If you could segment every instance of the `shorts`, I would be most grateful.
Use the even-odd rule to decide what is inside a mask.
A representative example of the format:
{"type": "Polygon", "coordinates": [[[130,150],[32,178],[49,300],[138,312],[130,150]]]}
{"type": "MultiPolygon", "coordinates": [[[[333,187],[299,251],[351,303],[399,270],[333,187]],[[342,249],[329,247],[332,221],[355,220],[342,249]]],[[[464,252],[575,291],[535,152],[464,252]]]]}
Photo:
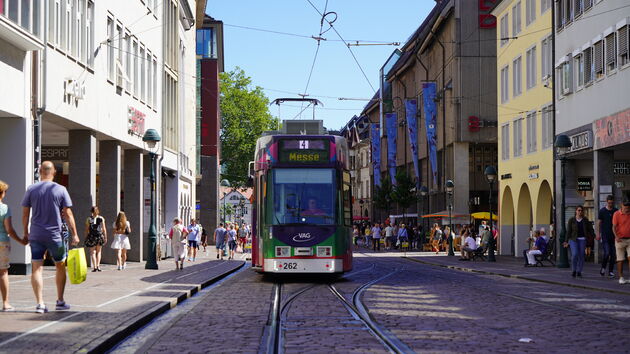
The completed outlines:
{"type": "Polygon", "coordinates": [[[230,251],[234,251],[237,247],[236,241],[228,241],[228,246],[230,251]]]}
{"type": "Polygon", "coordinates": [[[191,248],[197,248],[198,246],[198,242],[195,240],[188,240],[188,247],[191,248]]]}
{"type": "Polygon", "coordinates": [[[172,242],[171,245],[173,256],[175,259],[175,261],[180,261],[181,259],[182,263],[186,257],[186,254],[187,248],[185,243],[177,242],[172,242]]]}
{"type": "Polygon", "coordinates": [[[622,238],[618,241],[620,242],[615,242],[616,254],[616,258],[617,262],[622,261],[626,258],[630,258],[630,238],[622,238]]]}
{"type": "Polygon", "coordinates": [[[9,269],[10,265],[10,252],[11,248],[10,246],[10,242],[0,242],[0,270],[9,269]]]}
{"type": "Polygon", "coordinates": [[[217,242],[216,244],[216,248],[217,250],[221,249],[225,249],[225,243],[223,242],[217,242]]]}
{"type": "Polygon", "coordinates": [[[245,244],[246,242],[246,237],[239,237],[238,239],[240,243],[245,244]]]}
{"type": "Polygon", "coordinates": [[[64,261],[67,256],[67,239],[62,241],[55,241],[51,240],[47,241],[30,241],[31,257],[32,261],[43,261],[45,251],[48,251],[49,255],[53,258],[54,262],[58,263],[64,261]]]}

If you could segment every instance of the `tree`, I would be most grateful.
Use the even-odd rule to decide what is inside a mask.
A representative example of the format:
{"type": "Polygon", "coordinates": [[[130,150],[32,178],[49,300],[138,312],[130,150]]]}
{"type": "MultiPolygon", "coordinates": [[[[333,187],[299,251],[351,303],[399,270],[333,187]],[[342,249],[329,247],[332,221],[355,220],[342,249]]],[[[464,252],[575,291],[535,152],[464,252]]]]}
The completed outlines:
{"type": "Polygon", "coordinates": [[[417,201],[417,195],[415,192],[415,183],[406,171],[400,171],[396,174],[396,178],[397,184],[393,187],[392,196],[392,200],[397,203],[403,210],[403,219],[405,218],[406,210],[417,201]]]}
{"type": "Polygon", "coordinates": [[[264,94],[260,86],[252,87],[252,81],[241,68],[236,67],[233,71],[220,73],[220,93],[221,127],[220,135],[221,147],[221,158],[222,172],[234,186],[242,186],[246,184],[248,176],[248,163],[254,159],[256,141],[264,131],[271,130],[277,126],[277,119],[270,114],[268,108],[269,100],[264,94]]]}
{"type": "Polygon", "coordinates": [[[375,186],[375,189],[373,197],[373,202],[376,207],[386,212],[388,217],[391,209],[393,187],[387,175],[381,180],[381,186],[375,186]]]}

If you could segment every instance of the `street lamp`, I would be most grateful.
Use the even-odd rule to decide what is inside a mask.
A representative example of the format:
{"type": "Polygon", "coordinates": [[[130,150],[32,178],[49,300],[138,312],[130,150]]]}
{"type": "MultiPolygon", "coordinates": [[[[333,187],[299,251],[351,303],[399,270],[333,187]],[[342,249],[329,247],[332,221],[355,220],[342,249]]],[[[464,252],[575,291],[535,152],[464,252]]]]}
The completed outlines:
{"type": "Polygon", "coordinates": [[[145,269],[158,269],[158,265],[156,260],[157,240],[156,215],[156,203],[155,199],[156,189],[156,175],[155,177],[157,150],[157,143],[161,141],[160,135],[158,133],[155,129],[147,129],[142,139],[145,143],[149,151],[149,155],[151,164],[150,173],[150,223],[148,232],[149,250],[147,261],[145,265],[145,269]]]}
{"type": "Polygon", "coordinates": [[[452,233],[453,233],[452,217],[453,201],[453,193],[455,185],[451,179],[446,181],[445,186],[449,199],[448,212],[449,210],[449,235],[447,235],[447,239],[449,244],[448,256],[454,256],[453,243],[452,233]]]}
{"type": "Polygon", "coordinates": [[[569,268],[567,249],[563,247],[563,245],[566,239],[566,224],[565,219],[566,197],[565,188],[566,190],[566,178],[565,174],[566,154],[572,146],[572,142],[568,136],[563,134],[557,136],[554,145],[557,151],[556,158],[560,160],[561,164],[561,191],[562,195],[561,204],[561,222],[562,226],[557,245],[559,252],[557,266],[559,268],[569,268]]]}
{"type": "Polygon", "coordinates": [[[490,189],[489,198],[489,203],[490,211],[489,215],[490,227],[490,235],[488,243],[488,262],[496,262],[495,253],[495,248],[493,230],[493,222],[492,205],[492,201],[493,185],[496,180],[497,176],[497,172],[495,166],[487,166],[484,173],[489,184],[490,189]]]}
{"type": "MultiPolygon", "coordinates": [[[[223,192],[223,222],[225,225],[226,221],[226,198],[227,192],[223,192]]],[[[230,187],[231,185],[229,181],[230,180],[224,179],[220,182],[220,186],[225,187],[230,187]]]]}

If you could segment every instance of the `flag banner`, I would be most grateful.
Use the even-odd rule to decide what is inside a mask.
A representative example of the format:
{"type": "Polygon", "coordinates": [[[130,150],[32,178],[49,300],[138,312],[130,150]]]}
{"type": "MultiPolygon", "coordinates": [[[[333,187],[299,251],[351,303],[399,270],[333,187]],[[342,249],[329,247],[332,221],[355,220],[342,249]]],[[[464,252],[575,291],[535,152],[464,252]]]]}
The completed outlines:
{"type": "Polygon", "coordinates": [[[386,122],[387,134],[387,143],[388,147],[387,154],[387,164],[390,175],[391,184],[396,185],[396,181],[395,177],[396,173],[397,139],[398,124],[397,123],[397,113],[387,113],[385,117],[386,122]]]}
{"type": "Polygon", "coordinates": [[[417,100],[413,99],[408,99],[405,101],[406,113],[407,125],[414,168],[416,179],[416,188],[420,188],[420,176],[418,160],[418,129],[416,116],[417,112],[417,100]]]}
{"type": "Polygon", "coordinates": [[[372,157],[374,184],[379,187],[381,186],[381,179],[380,181],[381,174],[380,172],[381,162],[380,133],[379,123],[372,123],[371,126],[371,139],[372,157]]]}
{"type": "Polygon", "coordinates": [[[437,146],[436,119],[437,114],[435,101],[436,93],[436,83],[432,82],[423,83],[423,105],[426,128],[428,147],[428,153],[431,166],[431,170],[434,184],[437,185],[437,146]]]}

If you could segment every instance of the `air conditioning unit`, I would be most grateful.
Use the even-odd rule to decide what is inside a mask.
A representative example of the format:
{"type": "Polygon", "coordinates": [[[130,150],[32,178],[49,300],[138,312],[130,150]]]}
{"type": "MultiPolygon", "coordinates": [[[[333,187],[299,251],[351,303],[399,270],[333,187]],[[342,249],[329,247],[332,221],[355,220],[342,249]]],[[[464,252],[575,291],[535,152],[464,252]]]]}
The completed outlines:
{"type": "Polygon", "coordinates": [[[323,125],[323,120],[284,120],[282,124],[282,133],[290,135],[322,135],[327,133],[323,125]]]}

